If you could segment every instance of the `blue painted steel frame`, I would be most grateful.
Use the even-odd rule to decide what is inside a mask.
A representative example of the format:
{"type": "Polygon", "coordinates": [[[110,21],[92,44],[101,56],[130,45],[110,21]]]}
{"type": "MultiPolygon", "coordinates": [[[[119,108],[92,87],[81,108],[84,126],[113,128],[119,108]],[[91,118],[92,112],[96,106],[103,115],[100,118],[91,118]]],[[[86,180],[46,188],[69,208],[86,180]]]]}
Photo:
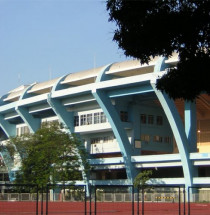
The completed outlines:
{"type": "Polygon", "coordinates": [[[66,76],[63,76],[56,82],[52,89],[50,95],[49,93],[47,101],[50,106],[58,117],[60,122],[63,123],[70,133],[74,133],[74,113],[72,112],[67,112],[66,109],[62,103],[61,100],[56,98],[56,99],[51,97],[53,93],[58,87],[60,83],[65,77],[66,76]]]}
{"type": "MultiPolygon", "coordinates": [[[[150,83],[146,82],[141,86],[133,86],[127,87],[127,90],[123,89],[93,89],[92,94],[104,112],[110,123],[114,134],[119,144],[125,165],[128,178],[131,184],[136,174],[136,169],[131,160],[131,156],[133,155],[133,150],[116,109],[111,102],[111,98],[122,96],[131,95],[154,91],[161,104],[170,124],[175,137],[181,158],[186,184],[188,186],[192,186],[193,167],[189,157],[189,152],[196,152],[196,107],[195,103],[189,102],[185,102],[185,128],[174,103],[167,95],[157,90],[155,84],[158,77],[155,73],[165,70],[166,66],[164,63],[165,58],[160,58],[155,66],[154,73],[154,79],[150,83]]],[[[68,112],[62,103],[61,98],[53,98],[53,92],[60,90],[60,82],[66,77],[64,76],[59,79],[53,87],[51,92],[48,96],[47,101],[58,117],[61,122],[68,128],[71,133],[74,133],[74,112],[68,112]]],[[[7,107],[12,105],[23,120],[28,126],[33,133],[40,127],[41,119],[35,119],[28,111],[27,106],[20,106],[17,101],[7,107]]],[[[15,136],[16,134],[16,126],[4,120],[2,112],[0,115],[0,125],[8,137],[15,136]]],[[[108,71],[112,64],[104,67],[99,74],[96,80],[96,84],[110,79],[110,75],[106,75],[106,71],[108,71]]],[[[19,100],[20,101],[27,97],[27,91],[33,86],[29,86],[23,93],[19,100]]]]}
{"type": "Polygon", "coordinates": [[[4,118],[2,114],[0,114],[0,125],[3,130],[8,138],[11,137],[16,136],[16,126],[14,124],[10,124],[8,121],[4,120],[4,118]]]}
{"type": "Polygon", "coordinates": [[[10,181],[13,181],[15,179],[14,176],[14,171],[12,170],[14,166],[14,163],[6,147],[5,146],[1,146],[1,150],[2,149],[0,153],[4,161],[4,163],[7,168],[10,181]]]}
{"type": "MultiPolygon", "coordinates": [[[[132,152],[132,148],[125,130],[122,125],[119,115],[117,112],[115,108],[112,104],[111,100],[107,94],[107,93],[102,90],[92,89],[92,93],[99,105],[108,119],[111,126],[114,134],[118,142],[124,162],[128,179],[131,184],[133,184],[134,179],[137,173],[137,171],[134,165],[131,160],[132,152]]],[[[103,69],[98,76],[96,80],[96,84],[102,81],[107,79],[105,73],[110,67],[112,65],[109,65],[103,69]]]]}
{"type": "Polygon", "coordinates": [[[185,131],[188,139],[190,150],[190,152],[197,152],[197,133],[197,127],[196,110],[196,106],[195,102],[187,101],[185,101],[185,131]]]}
{"type": "Polygon", "coordinates": [[[28,126],[31,133],[35,133],[40,127],[41,123],[41,120],[33,117],[29,112],[27,108],[28,107],[20,106],[19,107],[19,103],[20,101],[27,97],[27,91],[31,89],[31,88],[34,84],[26,88],[20,97],[15,108],[16,111],[22,119],[27,126],[28,126]]]}
{"type": "MultiPolygon", "coordinates": [[[[151,85],[153,88],[159,100],[171,126],[177,145],[180,155],[181,158],[184,175],[185,180],[185,184],[188,188],[188,186],[192,186],[193,180],[193,167],[192,163],[189,158],[189,154],[190,150],[188,139],[180,116],[175,105],[174,101],[168,97],[168,95],[156,89],[156,79],[153,80],[151,80],[151,85]]],[[[164,58],[161,59],[155,68],[154,72],[158,72],[163,68],[165,67],[164,63],[164,58]]],[[[188,118],[187,122],[189,127],[189,123],[195,122],[188,118]]],[[[187,128],[188,133],[193,130],[189,129],[191,128],[187,128]]],[[[191,118],[192,116],[192,111],[190,114],[191,118]]],[[[195,113],[195,108],[193,113],[194,115],[195,113]]],[[[193,134],[189,135],[191,137],[192,135],[193,134]]],[[[189,108],[189,103],[188,106],[189,108]]]]}
{"type": "MultiPolygon", "coordinates": [[[[66,76],[64,76],[59,79],[58,80],[53,87],[50,94],[49,93],[47,101],[50,106],[58,117],[60,122],[65,126],[67,132],[71,133],[72,135],[74,132],[74,112],[67,112],[66,108],[65,107],[62,103],[61,99],[56,98],[52,98],[52,94],[58,89],[60,88],[60,82],[63,81],[66,76]]],[[[84,166],[81,166],[82,170],[82,172],[83,178],[86,184],[87,186],[88,184],[88,180],[89,180],[87,175],[86,174],[84,170],[84,166]]],[[[88,189],[87,192],[88,193],[89,193],[88,189]]]]}

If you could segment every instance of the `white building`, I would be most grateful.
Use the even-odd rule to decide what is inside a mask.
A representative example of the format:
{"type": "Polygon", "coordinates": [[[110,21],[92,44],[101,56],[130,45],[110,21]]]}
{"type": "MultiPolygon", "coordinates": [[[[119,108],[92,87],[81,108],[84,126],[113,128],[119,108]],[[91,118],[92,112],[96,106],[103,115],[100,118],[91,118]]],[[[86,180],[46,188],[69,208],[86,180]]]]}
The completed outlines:
{"type": "MultiPolygon", "coordinates": [[[[169,59],[158,57],[154,59],[147,65],[143,65],[137,60],[115,63],[102,67],[80,72],[74,73],[52,80],[20,87],[1,97],[0,104],[0,139],[2,144],[9,137],[28,132],[35,132],[44,120],[58,120],[66,125],[72,133],[77,133],[84,142],[86,148],[90,155],[91,173],[90,184],[131,184],[136,174],[142,170],[153,169],[153,175],[150,183],[157,184],[184,185],[188,186],[210,184],[210,97],[204,93],[193,103],[180,100],[173,101],[166,95],[156,89],[155,85],[157,78],[161,77],[167,69],[177,63],[177,55],[169,59]]],[[[6,151],[2,151],[1,155],[7,168],[11,180],[13,179],[12,172],[15,167],[14,163],[9,159],[4,159],[6,151]]]]}

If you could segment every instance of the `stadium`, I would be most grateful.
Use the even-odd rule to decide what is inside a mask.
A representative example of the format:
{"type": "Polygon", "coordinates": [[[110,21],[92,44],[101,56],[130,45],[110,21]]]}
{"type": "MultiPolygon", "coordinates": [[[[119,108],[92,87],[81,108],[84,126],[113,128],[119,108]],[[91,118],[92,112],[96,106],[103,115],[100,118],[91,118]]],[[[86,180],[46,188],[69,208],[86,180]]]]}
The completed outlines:
{"type": "MultiPolygon", "coordinates": [[[[165,94],[155,88],[156,80],[166,73],[168,68],[176,66],[178,58],[175,53],[171,58],[157,57],[153,59],[147,64],[141,65],[140,60],[133,60],[111,64],[101,67],[79,72],[74,72],[52,80],[28,85],[24,85],[10,91],[0,99],[0,142],[1,146],[0,159],[0,182],[14,181],[14,173],[17,169],[19,164],[8,156],[5,147],[8,138],[30,132],[34,132],[40,127],[42,122],[58,120],[68,127],[70,133],[75,133],[79,135],[88,151],[91,170],[89,184],[98,186],[103,185],[128,185],[132,184],[136,175],[143,170],[152,170],[153,174],[148,184],[159,185],[183,186],[187,187],[196,186],[210,186],[210,96],[204,93],[194,102],[188,102],[181,100],[174,101],[165,94]]],[[[78,180],[77,185],[85,183],[78,180]]]]}

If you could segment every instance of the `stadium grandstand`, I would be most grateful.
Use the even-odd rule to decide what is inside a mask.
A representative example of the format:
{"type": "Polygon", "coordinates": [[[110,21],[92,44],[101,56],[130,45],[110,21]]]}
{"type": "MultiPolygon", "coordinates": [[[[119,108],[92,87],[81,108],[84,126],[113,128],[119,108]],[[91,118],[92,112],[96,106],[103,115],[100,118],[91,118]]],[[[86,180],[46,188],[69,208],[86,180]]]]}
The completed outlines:
{"type": "Polygon", "coordinates": [[[156,57],[147,64],[141,64],[139,60],[133,60],[111,64],[101,67],[79,72],[74,72],[55,79],[44,82],[21,86],[2,96],[0,100],[0,142],[1,146],[0,159],[0,181],[14,181],[14,173],[18,168],[18,162],[8,156],[6,148],[7,140],[10,137],[30,132],[34,132],[40,127],[42,122],[57,120],[62,123],[68,128],[70,133],[75,133],[79,135],[89,154],[89,161],[91,166],[89,183],[95,185],[128,185],[132,184],[136,175],[143,170],[153,170],[153,174],[148,184],[182,185],[186,187],[204,185],[210,185],[210,96],[204,93],[194,102],[179,100],[174,101],[165,94],[156,89],[156,80],[166,73],[168,68],[176,66],[178,59],[176,54],[170,58],[156,57]]]}

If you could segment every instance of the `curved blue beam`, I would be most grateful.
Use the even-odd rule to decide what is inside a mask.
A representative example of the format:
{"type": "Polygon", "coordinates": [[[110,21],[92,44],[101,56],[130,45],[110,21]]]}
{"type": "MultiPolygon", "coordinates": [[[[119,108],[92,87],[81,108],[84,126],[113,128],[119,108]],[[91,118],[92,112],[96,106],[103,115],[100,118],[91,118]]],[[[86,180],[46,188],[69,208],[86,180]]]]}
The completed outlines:
{"type": "Polygon", "coordinates": [[[197,152],[197,127],[196,110],[196,103],[194,102],[189,101],[185,101],[185,131],[188,139],[190,150],[190,152],[197,152]]]}
{"type": "MultiPolygon", "coordinates": [[[[112,105],[111,100],[107,94],[107,93],[102,90],[94,89],[93,88],[92,93],[93,95],[106,116],[112,128],[114,134],[118,142],[121,152],[125,165],[128,180],[129,180],[130,184],[133,184],[135,176],[137,175],[137,171],[134,165],[131,161],[132,152],[132,148],[127,135],[120,119],[119,115],[116,110],[114,106],[112,105]]],[[[96,84],[104,80],[107,80],[105,72],[108,71],[111,65],[109,65],[103,69],[98,76],[96,80],[96,84]]]]}
{"type": "Polygon", "coordinates": [[[15,179],[14,174],[14,172],[12,170],[14,166],[14,163],[6,147],[2,145],[1,141],[0,143],[1,145],[1,149],[0,153],[2,158],[3,158],[5,166],[7,167],[9,178],[10,181],[13,181],[15,179]]]}
{"type": "Polygon", "coordinates": [[[4,106],[4,103],[1,97],[0,100],[0,105],[3,105],[1,106],[0,106],[0,126],[8,138],[16,135],[16,126],[14,124],[10,124],[8,121],[4,120],[4,116],[1,112],[5,112],[4,111],[9,109],[11,110],[15,109],[16,103],[16,102],[11,103],[13,104],[5,104],[4,106]]]}
{"type": "Polygon", "coordinates": [[[122,125],[119,115],[114,107],[111,102],[111,101],[105,92],[95,89],[96,90],[92,90],[92,93],[99,105],[102,109],[108,120],[112,128],[114,134],[118,142],[121,152],[125,165],[126,169],[127,177],[131,184],[133,184],[134,179],[137,173],[136,169],[132,163],[131,160],[132,151],[131,149],[131,145],[128,139],[128,137],[122,125]]]}
{"type": "MultiPolygon", "coordinates": [[[[166,115],[168,119],[168,121],[172,129],[175,138],[180,155],[182,163],[185,181],[187,187],[192,186],[192,179],[193,181],[192,174],[193,167],[189,157],[189,146],[188,141],[182,121],[173,100],[169,98],[167,94],[163,93],[156,88],[156,81],[158,77],[157,77],[153,79],[155,80],[151,80],[151,86],[153,87],[154,91],[158,98],[166,115]]],[[[154,72],[159,72],[162,68],[166,67],[164,65],[164,58],[162,58],[158,63],[156,68],[155,68],[154,72]]]]}
{"type": "Polygon", "coordinates": [[[8,138],[11,137],[16,136],[16,127],[15,125],[8,122],[9,121],[4,120],[4,118],[2,114],[0,114],[0,125],[2,129],[5,133],[8,138]]]}
{"type": "MultiPolygon", "coordinates": [[[[26,108],[18,106],[18,102],[14,103],[16,104],[15,110],[20,116],[23,120],[28,126],[31,132],[34,132],[39,128],[40,124],[40,122],[38,126],[37,123],[38,119],[33,118],[28,112],[28,111],[26,108]]],[[[12,170],[14,166],[14,163],[11,158],[8,151],[7,150],[5,146],[4,149],[1,153],[4,160],[5,164],[7,167],[10,181],[13,181],[15,178],[14,173],[12,170]]],[[[16,125],[11,124],[3,119],[3,118],[0,114],[0,124],[1,126],[8,138],[11,137],[16,136],[16,125]]],[[[26,95],[27,91],[34,85],[30,85],[32,86],[27,87],[22,94],[19,99],[19,101],[23,99],[26,95]]]]}
{"type": "MultiPolygon", "coordinates": [[[[27,126],[28,126],[31,133],[35,133],[40,127],[41,123],[41,119],[35,118],[30,114],[27,108],[23,106],[19,106],[19,102],[17,102],[17,106],[15,108],[16,111],[22,119],[27,126]]],[[[34,84],[26,88],[20,97],[19,100],[20,101],[25,98],[27,97],[27,91],[31,89],[34,84]]]]}
{"type": "MultiPolygon", "coordinates": [[[[51,97],[53,93],[54,92],[59,89],[60,89],[60,82],[63,81],[66,76],[64,76],[57,80],[57,81],[53,87],[50,94],[49,93],[47,101],[55,113],[58,117],[60,122],[63,123],[63,124],[69,133],[74,133],[74,112],[68,112],[65,107],[62,103],[60,99],[53,98],[51,97]]],[[[83,178],[86,182],[87,186],[88,184],[88,179],[87,175],[86,175],[84,170],[84,166],[82,166],[82,174],[83,178]]]]}
{"type": "MultiPolygon", "coordinates": [[[[14,163],[6,147],[0,142],[1,148],[1,149],[0,153],[4,161],[5,166],[7,167],[9,178],[10,181],[13,181],[14,179],[14,172],[12,170],[13,166],[14,168],[14,163]]],[[[4,118],[2,114],[0,114],[0,126],[8,138],[16,136],[16,126],[14,124],[10,124],[8,121],[4,120],[4,118]]]]}
{"type": "Polygon", "coordinates": [[[96,83],[107,80],[110,78],[105,74],[106,70],[107,72],[113,64],[112,62],[111,64],[109,64],[102,69],[99,73],[95,81],[95,83],[96,83]]]}
{"type": "Polygon", "coordinates": [[[183,169],[185,179],[187,187],[192,185],[192,164],[190,160],[189,159],[189,153],[188,142],[183,124],[173,101],[165,94],[157,90],[155,85],[153,82],[152,85],[157,96],[161,104],[171,126],[177,145],[181,158],[183,169]]]}
{"type": "Polygon", "coordinates": [[[53,98],[51,97],[54,91],[55,93],[56,89],[58,89],[59,86],[61,81],[63,81],[66,76],[64,76],[57,80],[57,81],[53,87],[50,94],[48,96],[47,101],[50,106],[58,117],[60,122],[63,123],[70,133],[74,133],[74,113],[72,112],[67,112],[67,111],[65,107],[62,103],[60,99],[53,98]]]}

